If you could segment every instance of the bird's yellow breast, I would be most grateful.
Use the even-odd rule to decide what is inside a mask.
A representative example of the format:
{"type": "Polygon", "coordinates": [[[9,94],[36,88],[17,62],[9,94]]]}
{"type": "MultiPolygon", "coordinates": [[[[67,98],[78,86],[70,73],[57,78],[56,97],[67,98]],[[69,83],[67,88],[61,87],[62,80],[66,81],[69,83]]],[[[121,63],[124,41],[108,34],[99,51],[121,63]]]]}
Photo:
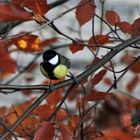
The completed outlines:
{"type": "Polygon", "coordinates": [[[65,77],[68,73],[69,70],[68,69],[65,65],[59,64],[61,65],[59,65],[55,68],[53,72],[56,78],[60,79],[65,77]]]}

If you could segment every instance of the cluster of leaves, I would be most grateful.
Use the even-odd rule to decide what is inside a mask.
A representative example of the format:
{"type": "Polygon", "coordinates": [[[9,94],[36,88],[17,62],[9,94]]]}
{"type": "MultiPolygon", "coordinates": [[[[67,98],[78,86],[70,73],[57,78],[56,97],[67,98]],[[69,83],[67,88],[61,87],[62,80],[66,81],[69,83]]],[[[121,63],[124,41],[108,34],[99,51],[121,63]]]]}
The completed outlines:
{"type": "MultiPolygon", "coordinates": [[[[43,104],[39,105],[36,109],[32,110],[32,113],[27,115],[20,125],[17,126],[14,131],[9,130],[11,126],[13,126],[18,118],[28,110],[26,109],[33,105],[35,99],[32,100],[19,105],[15,105],[11,107],[1,107],[0,110],[1,115],[0,128],[0,133],[9,132],[9,138],[14,137],[22,137],[25,139],[29,139],[33,138],[36,140],[52,140],[56,138],[65,140],[73,140],[71,139],[80,140],[91,139],[98,140],[117,139],[121,140],[125,139],[129,140],[133,140],[140,137],[139,129],[140,127],[138,123],[139,113],[140,107],[139,100],[134,98],[121,95],[117,90],[117,83],[118,81],[116,73],[120,73],[129,71],[129,72],[133,73],[133,78],[127,83],[126,87],[127,91],[132,93],[139,83],[140,63],[136,49],[138,48],[137,44],[129,46],[134,50],[128,51],[122,56],[118,62],[111,60],[102,70],[86,79],[82,79],[79,84],[72,89],[67,99],[71,103],[75,103],[74,109],[71,109],[65,102],[64,106],[58,109],[59,103],[64,103],[64,98],[63,94],[67,89],[63,89],[61,88],[51,93],[45,100],[43,104]],[[116,88],[116,92],[108,93],[111,90],[105,91],[101,91],[96,87],[102,82],[111,88],[116,88]],[[125,64],[126,68],[118,72],[114,69],[121,63],[125,64]],[[107,77],[107,72],[111,72],[115,81],[107,77]]],[[[32,20],[41,26],[47,24],[55,31],[68,39],[72,42],[68,47],[73,54],[83,50],[86,46],[93,54],[94,58],[93,62],[86,67],[88,69],[97,64],[102,59],[97,55],[101,48],[109,49],[111,50],[116,42],[122,42],[126,41],[119,35],[119,33],[133,37],[140,34],[140,18],[136,19],[131,25],[128,21],[123,21],[119,15],[115,10],[106,10],[103,17],[98,16],[96,13],[96,5],[94,0],[81,0],[77,6],[71,9],[76,9],[75,14],[75,18],[79,24],[80,28],[81,28],[92,19],[93,31],[94,29],[94,18],[97,18],[108,27],[109,31],[105,34],[102,33],[98,34],[93,33],[87,40],[83,39],[74,39],[62,32],[55,26],[53,22],[46,18],[45,19],[45,14],[54,7],[53,4],[48,4],[46,0],[13,0],[8,3],[4,2],[0,2],[0,19],[1,23],[6,22],[16,22],[14,21],[23,22],[32,20]],[[107,44],[114,45],[108,47],[107,44]]],[[[53,38],[41,40],[39,36],[29,32],[21,32],[9,38],[6,38],[7,30],[0,42],[0,52],[1,56],[0,63],[0,79],[4,80],[11,74],[13,74],[18,71],[16,60],[12,58],[11,54],[13,51],[29,53],[33,54],[34,53],[40,54],[47,45],[58,42],[58,38],[53,38]]],[[[34,70],[38,68],[37,61],[24,72],[30,73],[34,70]]],[[[32,92],[22,90],[23,93],[29,96],[32,92]]],[[[32,81],[35,79],[26,77],[26,82],[32,81]]],[[[69,9],[67,12],[60,14],[62,15],[71,11],[69,9]]],[[[49,83],[45,83],[45,85],[49,83]]]]}

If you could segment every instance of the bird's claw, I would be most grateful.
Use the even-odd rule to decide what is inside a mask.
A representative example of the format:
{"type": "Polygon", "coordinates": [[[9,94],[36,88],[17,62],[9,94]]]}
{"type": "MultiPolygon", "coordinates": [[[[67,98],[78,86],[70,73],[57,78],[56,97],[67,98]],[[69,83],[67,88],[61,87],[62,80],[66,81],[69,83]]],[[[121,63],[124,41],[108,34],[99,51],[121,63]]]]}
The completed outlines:
{"type": "Polygon", "coordinates": [[[79,83],[79,80],[76,78],[78,77],[76,77],[70,72],[71,77],[76,85],[77,84],[79,83]]]}

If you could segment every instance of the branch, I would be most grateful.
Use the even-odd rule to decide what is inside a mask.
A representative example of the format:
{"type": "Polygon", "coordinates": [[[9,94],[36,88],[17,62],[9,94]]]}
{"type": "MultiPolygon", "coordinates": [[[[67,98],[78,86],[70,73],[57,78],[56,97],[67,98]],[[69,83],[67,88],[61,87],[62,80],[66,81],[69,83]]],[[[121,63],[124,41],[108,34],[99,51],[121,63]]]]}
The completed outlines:
{"type": "MultiPolygon", "coordinates": [[[[121,51],[130,45],[134,43],[135,43],[140,40],[140,35],[129,39],[113,48],[110,52],[105,55],[101,60],[96,63],[93,67],[89,68],[77,76],[77,80],[79,81],[87,77],[94,72],[100,68],[104,65],[116,55],[121,51]]],[[[52,92],[48,91],[47,92],[42,94],[22,115],[17,119],[15,123],[11,126],[10,131],[14,131],[17,127],[31,112],[51,93],[52,92]]],[[[54,84],[53,87],[53,91],[59,89],[61,87],[69,86],[69,85],[73,84],[74,81],[71,78],[70,80],[66,80],[57,84],[54,84]]],[[[4,140],[9,134],[9,132],[6,132],[2,135],[1,140],[4,140]]],[[[39,90],[39,87],[38,88],[39,90]]]]}
{"type": "Polygon", "coordinates": [[[50,6],[54,7],[58,6],[64,3],[70,1],[68,0],[59,0],[50,4],[52,5],[50,6]]]}

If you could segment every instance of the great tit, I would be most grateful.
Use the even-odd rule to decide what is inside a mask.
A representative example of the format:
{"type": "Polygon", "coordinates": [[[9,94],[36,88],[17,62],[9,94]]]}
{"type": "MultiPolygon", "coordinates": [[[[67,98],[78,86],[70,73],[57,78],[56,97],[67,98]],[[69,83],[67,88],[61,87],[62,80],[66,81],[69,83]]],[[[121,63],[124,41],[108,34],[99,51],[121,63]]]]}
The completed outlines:
{"type": "Polygon", "coordinates": [[[40,63],[40,69],[43,75],[49,79],[51,80],[51,79],[55,80],[64,78],[69,72],[70,64],[70,60],[62,55],[52,50],[48,50],[44,52],[43,55],[43,62],[40,63]]]}

